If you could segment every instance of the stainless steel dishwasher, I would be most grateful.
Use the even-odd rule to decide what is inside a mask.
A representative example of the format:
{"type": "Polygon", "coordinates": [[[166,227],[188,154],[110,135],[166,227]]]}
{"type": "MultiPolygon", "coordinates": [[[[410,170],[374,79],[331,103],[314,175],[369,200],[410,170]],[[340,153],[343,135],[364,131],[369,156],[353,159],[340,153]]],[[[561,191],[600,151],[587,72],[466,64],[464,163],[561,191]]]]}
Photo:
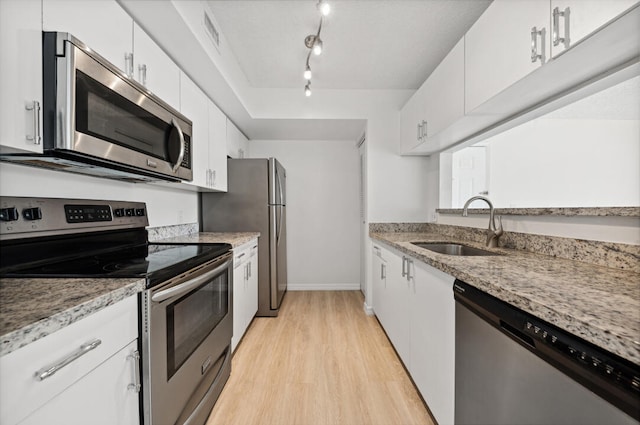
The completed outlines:
{"type": "Polygon", "coordinates": [[[638,424],[640,420],[640,367],[510,305],[457,279],[454,284],[456,330],[455,389],[455,424],[595,424],[638,424]]]}

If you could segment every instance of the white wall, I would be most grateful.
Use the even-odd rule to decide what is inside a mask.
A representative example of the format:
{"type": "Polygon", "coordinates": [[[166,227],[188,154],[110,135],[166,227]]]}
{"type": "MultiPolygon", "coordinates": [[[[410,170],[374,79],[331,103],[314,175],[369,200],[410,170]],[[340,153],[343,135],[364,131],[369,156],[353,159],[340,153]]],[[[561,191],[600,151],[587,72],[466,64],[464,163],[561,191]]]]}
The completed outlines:
{"type": "Polygon", "coordinates": [[[196,192],[187,191],[146,183],[132,183],[24,166],[0,162],[0,196],[12,196],[73,198],[103,200],[117,200],[146,202],[148,211],[150,227],[194,223],[198,221],[198,200],[196,192]]]}
{"type": "Polygon", "coordinates": [[[339,289],[358,290],[360,286],[359,191],[359,154],[355,141],[293,141],[251,140],[249,150],[252,157],[276,157],[287,170],[287,228],[288,286],[290,290],[332,290],[339,289]]]}
{"type": "Polygon", "coordinates": [[[640,206],[640,120],[539,119],[524,124],[489,139],[488,150],[489,158],[489,196],[496,207],[579,207],[640,206]]]}

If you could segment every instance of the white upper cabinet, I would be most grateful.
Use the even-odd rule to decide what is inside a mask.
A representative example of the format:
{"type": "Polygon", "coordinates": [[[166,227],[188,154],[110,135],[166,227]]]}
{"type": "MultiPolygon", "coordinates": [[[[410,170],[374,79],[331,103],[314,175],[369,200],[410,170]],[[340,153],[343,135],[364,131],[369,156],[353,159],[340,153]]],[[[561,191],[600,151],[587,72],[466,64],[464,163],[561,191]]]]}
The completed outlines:
{"type": "Polygon", "coordinates": [[[193,122],[192,140],[191,142],[193,181],[184,183],[202,191],[227,191],[226,136],[226,116],[211,102],[203,91],[185,74],[180,72],[180,111],[193,122]]]}
{"type": "Polygon", "coordinates": [[[132,60],[133,48],[133,20],[115,0],[43,0],[43,10],[42,19],[44,31],[57,31],[70,33],[113,64],[129,75],[133,77],[133,64],[132,60]]]}
{"type": "Polygon", "coordinates": [[[40,0],[0,0],[0,49],[2,56],[0,63],[0,143],[2,152],[26,151],[42,153],[41,135],[42,115],[42,25],[41,17],[42,9],[40,0]]]}
{"type": "Polygon", "coordinates": [[[464,116],[464,61],[465,43],[463,37],[454,47],[433,72],[425,82],[426,112],[426,120],[423,131],[426,138],[428,139],[438,134],[448,127],[457,120],[464,116]]]}
{"type": "Polygon", "coordinates": [[[193,178],[191,182],[184,182],[197,187],[208,188],[209,164],[209,155],[208,100],[206,96],[194,82],[185,74],[180,72],[180,109],[181,113],[191,120],[193,125],[191,143],[192,166],[193,178]]]}
{"type": "Polygon", "coordinates": [[[423,84],[411,97],[400,111],[400,126],[401,150],[403,153],[410,152],[413,148],[422,143],[424,138],[425,108],[426,99],[425,92],[425,84],[423,84]]]}
{"type": "Polygon", "coordinates": [[[227,119],[226,131],[227,151],[227,155],[232,158],[241,158],[248,157],[248,140],[241,131],[237,128],[233,122],[227,119]]]}
{"type": "Polygon", "coordinates": [[[469,113],[491,98],[537,69],[548,60],[549,48],[549,31],[550,25],[549,0],[495,0],[485,11],[465,35],[465,112],[469,113]]]}
{"type": "Polygon", "coordinates": [[[227,147],[226,136],[227,118],[221,110],[210,100],[208,101],[209,141],[209,178],[210,188],[217,191],[227,191],[228,186],[227,165],[227,147]]]}
{"type": "Polygon", "coordinates": [[[459,41],[402,109],[400,114],[401,126],[401,153],[410,153],[412,149],[421,144],[435,144],[440,143],[433,138],[464,115],[464,38],[459,41]]]}
{"type": "Polygon", "coordinates": [[[179,68],[173,61],[149,36],[137,23],[133,23],[133,75],[136,81],[142,84],[164,101],[176,109],[179,109],[180,101],[180,72],[179,68]]]}
{"type": "Polygon", "coordinates": [[[620,14],[639,2],[638,0],[551,0],[552,21],[551,28],[551,51],[554,58],[620,14]]]}

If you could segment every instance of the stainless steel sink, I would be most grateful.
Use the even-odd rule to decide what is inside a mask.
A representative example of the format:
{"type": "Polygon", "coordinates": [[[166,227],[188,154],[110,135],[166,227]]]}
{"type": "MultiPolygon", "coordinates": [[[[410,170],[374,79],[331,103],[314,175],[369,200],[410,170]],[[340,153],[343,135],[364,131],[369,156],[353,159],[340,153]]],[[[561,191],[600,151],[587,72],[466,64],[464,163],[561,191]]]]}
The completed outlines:
{"type": "Polygon", "coordinates": [[[425,242],[412,242],[413,245],[443,254],[457,256],[488,256],[501,255],[497,253],[456,243],[425,242]]]}

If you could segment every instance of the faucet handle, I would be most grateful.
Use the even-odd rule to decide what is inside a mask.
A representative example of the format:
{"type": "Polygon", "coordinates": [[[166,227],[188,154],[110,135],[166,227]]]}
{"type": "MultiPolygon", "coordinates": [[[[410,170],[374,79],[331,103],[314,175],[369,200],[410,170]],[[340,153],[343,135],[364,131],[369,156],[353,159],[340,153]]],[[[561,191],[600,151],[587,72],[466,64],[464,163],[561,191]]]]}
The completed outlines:
{"type": "Polygon", "coordinates": [[[502,217],[503,216],[499,215],[497,216],[499,224],[499,225],[497,228],[496,226],[495,233],[498,237],[499,236],[503,234],[503,230],[502,217]]]}

